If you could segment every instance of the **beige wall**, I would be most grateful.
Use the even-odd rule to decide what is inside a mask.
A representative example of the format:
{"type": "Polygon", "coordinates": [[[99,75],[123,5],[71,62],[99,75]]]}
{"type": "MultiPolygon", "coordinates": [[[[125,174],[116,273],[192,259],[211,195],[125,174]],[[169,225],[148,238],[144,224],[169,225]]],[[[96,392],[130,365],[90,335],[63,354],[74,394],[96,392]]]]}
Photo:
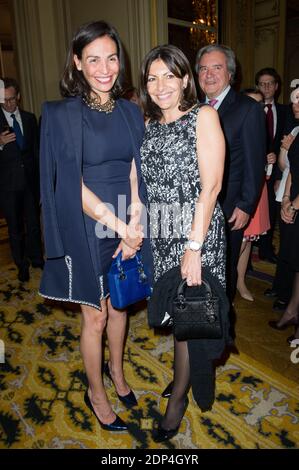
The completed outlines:
{"type": "Polygon", "coordinates": [[[101,19],[111,22],[119,32],[129,59],[129,75],[136,86],[139,68],[142,59],[151,46],[151,0],[17,0],[13,0],[17,38],[18,61],[20,66],[20,77],[24,107],[34,111],[38,116],[42,101],[59,99],[59,89],[58,85],[69,43],[73,34],[80,25],[86,22],[101,19]],[[22,60],[26,56],[26,61],[22,60]]]}
{"type": "Polygon", "coordinates": [[[223,35],[224,35],[223,42],[229,45],[235,51],[242,70],[242,88],[254,86],[254,77],[256,72],[263,67],[275,67],[282,78],[284,74],[285,27],[286,0],[234,0],[236,1],[224,2],[223,35]]]}
{"type": "Polygon", "coordinates": [[[134,85],[137,85],[139,68],[142,59],[151,46],[151,0],[83,0],[67,0],[70,17],[71,28],[74,32],[82,23],[101,19],[110,22],[117,30],[123,43],[125,49],[128,62],[128,74],[134,85]]]}
{"type": "Polygon", "coordinates": [[[274,67],[283,78],[284,74],[284,62],[285,40],[286,1],[287,0],[255,0],[255,31],[254,52],[254,72],[255,72],[264,67],[274,67]]]}
{"type": "Polygon", "coordinates": [[[288,21],[288,28],[286,39],[286,52],[285,63],[284,86],[284,100],[286,104],[289,100],[290,92],[290,84],[293,79],[299,79],[299,18],[295,18],[288,21]]]}
{"type": "MultiPolygon", "coordinates": [[[[167,40],[167,0],[11,0],[14,8],[18,64],[24,107],[39,114],[42,101],[60,98],[58,84],[62,71],[67,48],[73,33],[82,23],[93,20],[104,19],[112,23],[119,32],[130,60],[132,81],[136,86],[141,60],[151,47],[167,40]]],[[[283,76],[284,50],[284,28],[286,0],[240,0],[228,1],[224,0],[223,41],[235,50],[242,69],[242,87],[253,86],[255,71],[264,66],[274,66],[283,76]]]]}

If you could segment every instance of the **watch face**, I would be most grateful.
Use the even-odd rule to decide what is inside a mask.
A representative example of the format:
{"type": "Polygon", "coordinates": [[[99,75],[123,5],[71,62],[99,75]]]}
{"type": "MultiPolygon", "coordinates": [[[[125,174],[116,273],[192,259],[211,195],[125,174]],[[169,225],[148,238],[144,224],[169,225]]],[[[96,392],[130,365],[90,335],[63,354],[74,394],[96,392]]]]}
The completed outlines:
{"type": "Polygon", "coordinates": [[[201,247],[200,243],[199,243],[195,241],[190,241],[190,248],[191,250],[195,250],[196,251],[200,249],[201,247]]]}

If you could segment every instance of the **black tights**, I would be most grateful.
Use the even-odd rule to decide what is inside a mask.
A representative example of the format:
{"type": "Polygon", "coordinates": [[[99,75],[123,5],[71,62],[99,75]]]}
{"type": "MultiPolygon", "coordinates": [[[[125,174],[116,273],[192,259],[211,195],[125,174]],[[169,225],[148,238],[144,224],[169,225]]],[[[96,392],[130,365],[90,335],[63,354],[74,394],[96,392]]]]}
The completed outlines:
{"type": "Polygon", "coordinates": [[[188,347],[187,341],[178,341],[174,338],[174,382],[172,392],[168,402],[166,412],[161,423],[162,427],[167,430],[174,429],[179,425],[183,417],[185,411],[187,395],[190,384],[190,369],[188,347]]]}

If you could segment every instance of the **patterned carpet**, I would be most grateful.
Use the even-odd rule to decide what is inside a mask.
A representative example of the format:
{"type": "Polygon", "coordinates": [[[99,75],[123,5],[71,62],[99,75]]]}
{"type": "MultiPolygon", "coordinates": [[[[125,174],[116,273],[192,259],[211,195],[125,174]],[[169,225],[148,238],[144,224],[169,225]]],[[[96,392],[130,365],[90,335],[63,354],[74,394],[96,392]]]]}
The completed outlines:
{"type": "Polygon", "coordinates": [[[0,337],[5,343],[5,363],[0,365],[0,448],[70,449],[74,448],[101,449],[153,449],[157,448],[198,449],[224,448],[229,449],[266,449],[299,448],[299,390],[297,384],[270,370],[243,353],[230,355],[226,363],[217,369],[216,401],[211,412],[201,413],[189,392],[190,404],[182,423],[179,434],[167,444],[156,444],[150,439],[153,423],[165,410],[166,400],[159,397],[161,392],[171,378],[172,342],[170,335],[156,335],[147,326],[145,309],[131,313],[129,330],[125,353],[125,369],[127,379],[138,397],[139,407],[127,411],[118,399],[113,386],[107,378],[105,382],[114,409],[129,425],[129,433],[111,433],[101,430],[96,421],[84,404],[83,397],[86,386],[86,380],[79,352],[80,312],[58,304],[45,303],[37,294],[40,271],[31,269],[31,282],[21,285],[16,279],[16,269],[8,264],[0,276],[0,337]]]}

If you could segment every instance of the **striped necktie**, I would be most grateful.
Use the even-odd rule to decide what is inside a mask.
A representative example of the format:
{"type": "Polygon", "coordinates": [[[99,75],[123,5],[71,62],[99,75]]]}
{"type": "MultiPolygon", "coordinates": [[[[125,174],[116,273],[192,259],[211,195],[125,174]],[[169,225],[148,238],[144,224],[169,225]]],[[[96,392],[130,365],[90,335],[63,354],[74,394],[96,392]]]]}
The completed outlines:
{"type": "Polygon", "coordinates": [[[208,100],[208,104],[213,107],[215,106],[218,101],[218,99],[210,99],[212,100],[208,100]]]}

